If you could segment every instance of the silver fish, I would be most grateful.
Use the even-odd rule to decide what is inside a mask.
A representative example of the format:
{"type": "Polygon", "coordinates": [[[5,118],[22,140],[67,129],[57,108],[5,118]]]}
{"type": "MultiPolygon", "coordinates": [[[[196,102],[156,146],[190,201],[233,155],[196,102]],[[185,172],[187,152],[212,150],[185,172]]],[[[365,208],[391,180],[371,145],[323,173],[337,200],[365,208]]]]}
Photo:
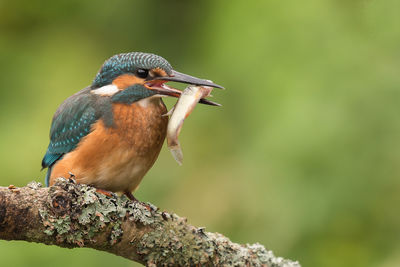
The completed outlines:
{"type": "Polygon", "coordinates": [[[178,101],[174,107],[173,106],[172,114],[169,121],[167,131],[167,144],[170,151],[172,155],[179,165],[182,165],[183,159],[183,155],[178,138],[184,121],[190,114],[201,99],[210,96],[213,89],[212,87],[204,86],[188,86],[182,93],[178,101]]]}

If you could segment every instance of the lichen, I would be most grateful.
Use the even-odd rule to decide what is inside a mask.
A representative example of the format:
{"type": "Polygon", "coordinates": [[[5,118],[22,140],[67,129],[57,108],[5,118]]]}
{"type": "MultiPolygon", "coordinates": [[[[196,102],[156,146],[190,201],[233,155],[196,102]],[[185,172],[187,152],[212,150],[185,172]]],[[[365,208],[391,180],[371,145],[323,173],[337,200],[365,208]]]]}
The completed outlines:
{"type": "Polygon", "coordinates": [[[260,259],[261,260],[267,263],[267,266],[272,267],[301,267],[300,263],[297,261],[293,261],[280,257],[276,257],[273,253],[272,251],[268,250],[265,249],[265,247],[258,243],[251,245],[247,244],[246,247],[253,251],[260,259]]]}
{"type": "Polygon", "coordinates": [[[114,194],[110,197],[96,192],[96,189],[90,186],[75,184],[72,180],[59,179],[54,186],[50,187],[47,203],[47,207],[39,211],[45,228],[44,233],[55,237],[58,242],[83,246],[90,242],[95,243],[98,234],[107,233],[107,242],[97,243],[97,247],[101,246],[108,247],[115,245],[122,239],[123,234],[122,223],[127,220],[145,226],[140,234],[134,237],[130,243],[142,262],[149,266],[254,266],[285,267],[300,267],[299,263],[277,257],[258,243],[242,245],[231,242],[228,238],[220,234],[206,232],[204,227],[197,228],[188,224],[185,218],[159,211],[149,203],[132,202],[125,196],[119,197],[114,194]]]}
{"type": "Polygon", "coordinates": [[[161,216],[165,219],[163,220],[158,220],[153,227],[153,231],[147,233],[143,235],[137,246],[137,251],[145,260],[148,266],[158,266],[162,264],[163,266],[176,265],[181,266],[208,263],[214,254],[215,246],[213,242],[207,238],[202,230],[198,231],[198,229],[192,226],[186,224],[186,219],[178,217],[174,214],[172,215],[166,214],[161,216]]]}
{"type": "Polygon", "coordinates": [[[90,186],[82,184],[75,184],[73,181],[59,178],[54,186],[50,187],[49,191],[48,208],[39,211],[45,228],[44,232],[48,235],[56,235],[56,239],[60,242],[66,242],[72,244],[76,244],[80,246],[84,246],[86,242],[96,242],[94,238],[96,234],[110,229],[109,244],[113,245],[117,243],[123,235],[123,231],[121,227],[121,219],[127,216],[129,220],[148,225],[154,223],[154,215],[151,213],[155,211],[154,206],[145,206],[137,202],[133,202],[124,196],[120,197],[113,195],[110,197],[96,192],[96,189],[90,186]]]}
{"type": "Polygon", "coordinates": [[[128,204],[128,208],[127,211],[129,216],[129,220],[134,221],[138,221],[142,223],[144,225],[149,225],[154,223],[156,219],[156,218],[152,212],[154,209],[150,206],[147,208],[137,202],[133,202],[128,204]]]}
{"type": "Polygon", "coordinates": [[[252,266],[261,267],[265,266],[272,267],[300,267],[299,263],[274,256],[272,252],[265,249],[265,247],[257,243],[253,244],[242,245],[231,242],[228,238],[218,233],[207,233],[203,227],[197,228],[186,224],[186,219],[173,215],[163,216],[163,218],[172,218],[167,220],[157,222],[154,231],[149,232],[144,235],[137,246],[138,252],[145,260],[147,266],[192,266],[196,265],[203,266],[252,266]]]}
{"type": "Polygon", "coordinates": [[[33,181],[29,183],[28,182],[27,187],[28,187],[32,189],[36,190],[42,187],[42,184],[38,182],[34,181],[33,181]]]}

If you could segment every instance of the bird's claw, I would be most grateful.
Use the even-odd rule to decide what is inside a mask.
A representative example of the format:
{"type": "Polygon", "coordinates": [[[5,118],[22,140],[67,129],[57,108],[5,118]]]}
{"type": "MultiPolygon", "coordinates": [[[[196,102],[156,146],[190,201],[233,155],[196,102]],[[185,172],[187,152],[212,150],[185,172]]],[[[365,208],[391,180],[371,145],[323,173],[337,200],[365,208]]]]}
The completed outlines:
{"type": "Polygon", "coordinates": [[[112,192],[105,190],[97,188],[96,187],[96,192],[104,195],[111,198],[112,196],[113,198],[114,194],[112,192]]]}

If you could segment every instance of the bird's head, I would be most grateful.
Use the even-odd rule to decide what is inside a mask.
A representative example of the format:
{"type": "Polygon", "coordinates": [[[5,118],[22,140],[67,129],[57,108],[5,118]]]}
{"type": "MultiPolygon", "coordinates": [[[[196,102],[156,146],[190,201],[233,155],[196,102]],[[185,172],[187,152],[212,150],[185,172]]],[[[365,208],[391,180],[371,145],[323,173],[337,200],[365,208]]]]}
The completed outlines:
{"type": "MultiPolygon", "coordinates": [[[[165,96],[180,97],[181,91],[167,85],[164,83],[171,81],[189,84],[208,86],[218,88],[222,87],[207,80],[201,79],[175,71],[167,60],[157,55],[147,53],[135,52],[114,55],[105,62],[96,76],[91,86],[91,92],[98,95],[111,97],[113,102],[131,103],[152,96],[165,96]]],[[[203,98],[200,103],[215,105],[219,105],[203,98]]]]}

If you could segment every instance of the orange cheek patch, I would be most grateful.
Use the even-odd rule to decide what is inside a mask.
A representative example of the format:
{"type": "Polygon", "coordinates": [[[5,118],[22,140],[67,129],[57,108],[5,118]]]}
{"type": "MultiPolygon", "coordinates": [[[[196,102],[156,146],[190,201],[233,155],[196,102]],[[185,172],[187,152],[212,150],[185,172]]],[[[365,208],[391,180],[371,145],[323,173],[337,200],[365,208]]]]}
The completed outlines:
{"type": "Polygon", "coordinates": [[[164,76],[168,76],[166,72],[164,70],[160,68],[155,68],[151,70],[155,76],[162,76],[160,77],[164,76]]]}
{"type": "Polygon", "coordinates": [[[112,83],[118,87],[120,89],[125,89],[133,85],[134,84],[144,84],[144,79],[142,79],[130,74],[125,74],[118,76],[112,83]]]}

